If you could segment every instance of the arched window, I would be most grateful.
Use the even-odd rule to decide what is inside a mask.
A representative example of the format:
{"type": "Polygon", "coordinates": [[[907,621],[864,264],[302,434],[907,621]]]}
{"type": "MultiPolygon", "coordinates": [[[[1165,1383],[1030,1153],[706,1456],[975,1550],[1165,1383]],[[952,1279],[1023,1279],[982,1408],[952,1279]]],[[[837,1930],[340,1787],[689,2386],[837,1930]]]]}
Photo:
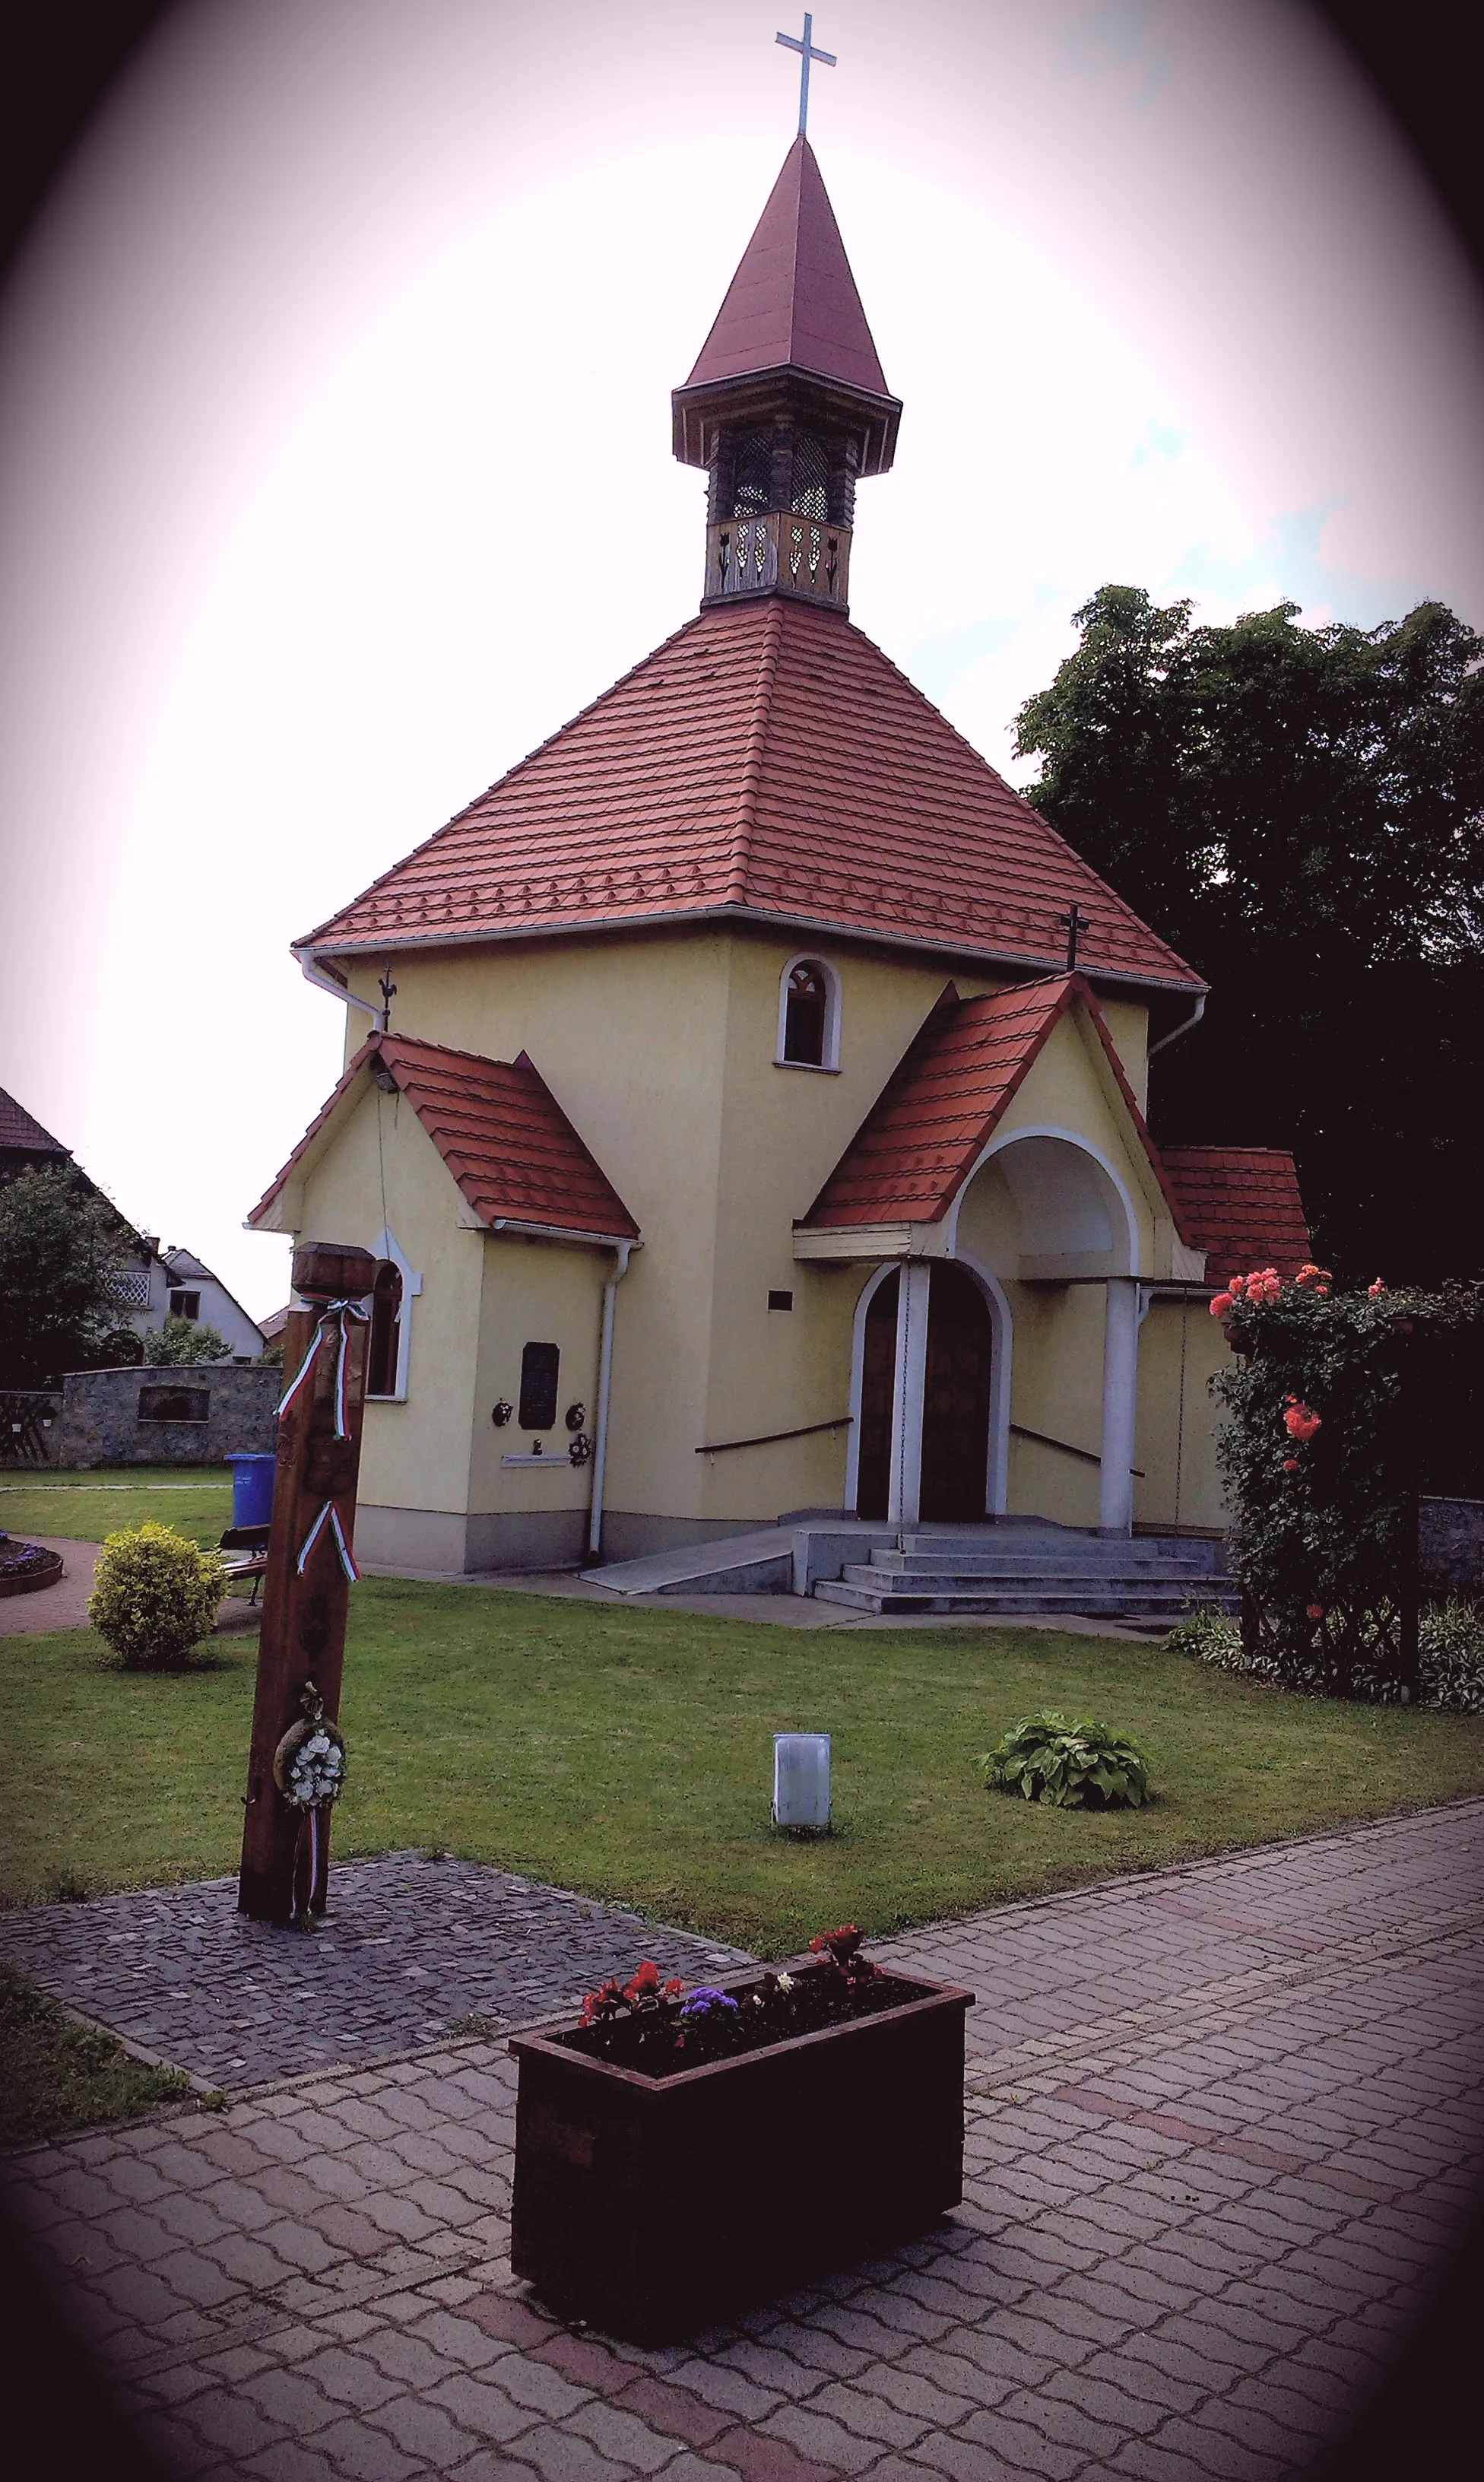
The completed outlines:
{"type": "Polygon", "coordinates": [[[777,1059],[780,1065],[834,1070],[839,1065],[839,981],[834,969],[818,957],[793,959],[784,969],[781,986],[777,1059]]]}
{"type": "Polygon", "coordinates": [[[384,1258],[378,1266],[371,1300],[371,1322],[366,1392],[369,1397],[393,1397],[397,1394],[400,1363],[403,1281],[401,1271],[393,1261],[384,1258]]]}

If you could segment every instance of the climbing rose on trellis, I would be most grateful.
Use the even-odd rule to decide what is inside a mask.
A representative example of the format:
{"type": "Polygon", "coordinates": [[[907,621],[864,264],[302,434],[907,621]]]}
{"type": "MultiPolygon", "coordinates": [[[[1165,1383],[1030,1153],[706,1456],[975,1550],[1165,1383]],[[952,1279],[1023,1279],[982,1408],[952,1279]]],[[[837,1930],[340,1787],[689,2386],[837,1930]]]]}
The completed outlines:
{"type": "Polygon", "coordinates": [[[1393,1695],[1412,1664],[1406,1630],[1418,1493],[1434,1434],[1459,1425],[1451,1404],[1484,1337],[1484,1293],[1457,1283],[1433,1294],[1374,1284],[1336,1293],[1330,1271],[1311,1262],[1287,1281],[1267,1268],[1232,1281],[1211,1307],[1224,1322],[1236,1360],[1211,1383],[1229,1416],[1218,1440],[1218,1459],[1235,1523],[1232,1562],[1244,1592],[1244,1636],[1285,1677],[1301,1685],[1347,1694],[1393,1695]]]}

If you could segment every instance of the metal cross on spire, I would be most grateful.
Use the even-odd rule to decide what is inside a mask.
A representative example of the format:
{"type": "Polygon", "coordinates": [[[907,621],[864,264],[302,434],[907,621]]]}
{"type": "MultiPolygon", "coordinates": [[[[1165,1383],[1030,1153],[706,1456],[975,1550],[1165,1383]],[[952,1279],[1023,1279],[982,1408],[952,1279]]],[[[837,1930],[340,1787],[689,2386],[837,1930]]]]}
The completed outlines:
{"type": "Polygon", "coordinates": [[[802,40],[791,38],[780,32],[775,36],[776,42],[800,54],[801,66],[798,136],[806,136],[811,63],[817,61],[827,66],[837,66],[836,56],[812,46],[812,15],[806,12],[804,15],[802,40]]]}
{"type": "Polygon", "coordinates": [[[1092,928],[1091,920],[1083,912],[1075,899],[1069,910],[1057,917],[1058,925],[1067,931],[1066,970],[1069,974],[1078,969],[1080,936],[1092,928]]]}

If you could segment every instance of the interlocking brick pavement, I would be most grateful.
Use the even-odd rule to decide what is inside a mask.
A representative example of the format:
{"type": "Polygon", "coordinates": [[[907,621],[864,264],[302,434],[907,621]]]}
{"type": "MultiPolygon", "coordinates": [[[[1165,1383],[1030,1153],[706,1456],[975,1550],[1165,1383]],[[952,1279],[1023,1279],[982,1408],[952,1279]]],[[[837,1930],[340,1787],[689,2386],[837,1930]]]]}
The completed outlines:
{"type": "Polygon", "coordinates": [[[1484,1803],[979,1914],[893,1941],[877,1952],[974,1986],[965,2206],[921,2240],[673,2346],[650,2352],[560,2325],[509,2275],[507,2216],[516,2075],[499,2043],[473,2038],[258,2089],[218,2115],[196,2110],[16,2152],[0,2176],[39,2258],[167,2471],[186,2478],[390,2482],[438,2474],[462,2482],[833,2482],[1112,2475],[1156,2482],[1252,2481],[1314,2472],[1413,2323],[1483,2180],[1484,1803]]]}
{"type": "Polygon", "coordinates": [[[499,2032],[552,2013],[616,1968],[627,1975],[644,1956],[692,1981],[704,1968],[746,1964],[746,1952],[645,1922],[639,1916],[476,1862],[403,1853],[335,1864],[326,1925],[313,1935],[289,1935],[238,1914],[235,1878],[0,1914],[0,1953],[65,2003],[115,2029],[139,2049],[187,2071],[205,2084],[235,2093],[321,2066],[366,2063],[443,2039],[472,2017],[499,2032]]]}

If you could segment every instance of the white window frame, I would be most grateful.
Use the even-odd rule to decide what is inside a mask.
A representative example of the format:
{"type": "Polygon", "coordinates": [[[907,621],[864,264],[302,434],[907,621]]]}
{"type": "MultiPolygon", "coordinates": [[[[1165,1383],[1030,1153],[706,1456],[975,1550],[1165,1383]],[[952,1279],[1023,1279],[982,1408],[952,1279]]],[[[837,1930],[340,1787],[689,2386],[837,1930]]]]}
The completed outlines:
{"type": "Polygon", "coordinates": [[[783,966],[780,979],[774,1065],[787,1069],[814,1073],[840,1073],[840,1045],[843,991],[839,970],[830,960],[816,950],[807,950],[790,957],[783,966]],[[820,1063],[794,1061],[785,1058],[788,991],[791,975],[802,964],[821,972],[826,990],[823,1057],[820,1063]]]}
{"type": "Polygon", "coordinates": [[[423,1291],[423,1275],[413,1270],[405,1254],[389,1228],[384,1228],[370,1248],[377,1260],[394,1263],[402,1278],[402,1299],[399,1315],[398,1356],[394,1389],[387,1395],[367,1395],[367,1404],[404,1403],[407,1400],[412,1321],[411,1304],[423,1291]]]}

